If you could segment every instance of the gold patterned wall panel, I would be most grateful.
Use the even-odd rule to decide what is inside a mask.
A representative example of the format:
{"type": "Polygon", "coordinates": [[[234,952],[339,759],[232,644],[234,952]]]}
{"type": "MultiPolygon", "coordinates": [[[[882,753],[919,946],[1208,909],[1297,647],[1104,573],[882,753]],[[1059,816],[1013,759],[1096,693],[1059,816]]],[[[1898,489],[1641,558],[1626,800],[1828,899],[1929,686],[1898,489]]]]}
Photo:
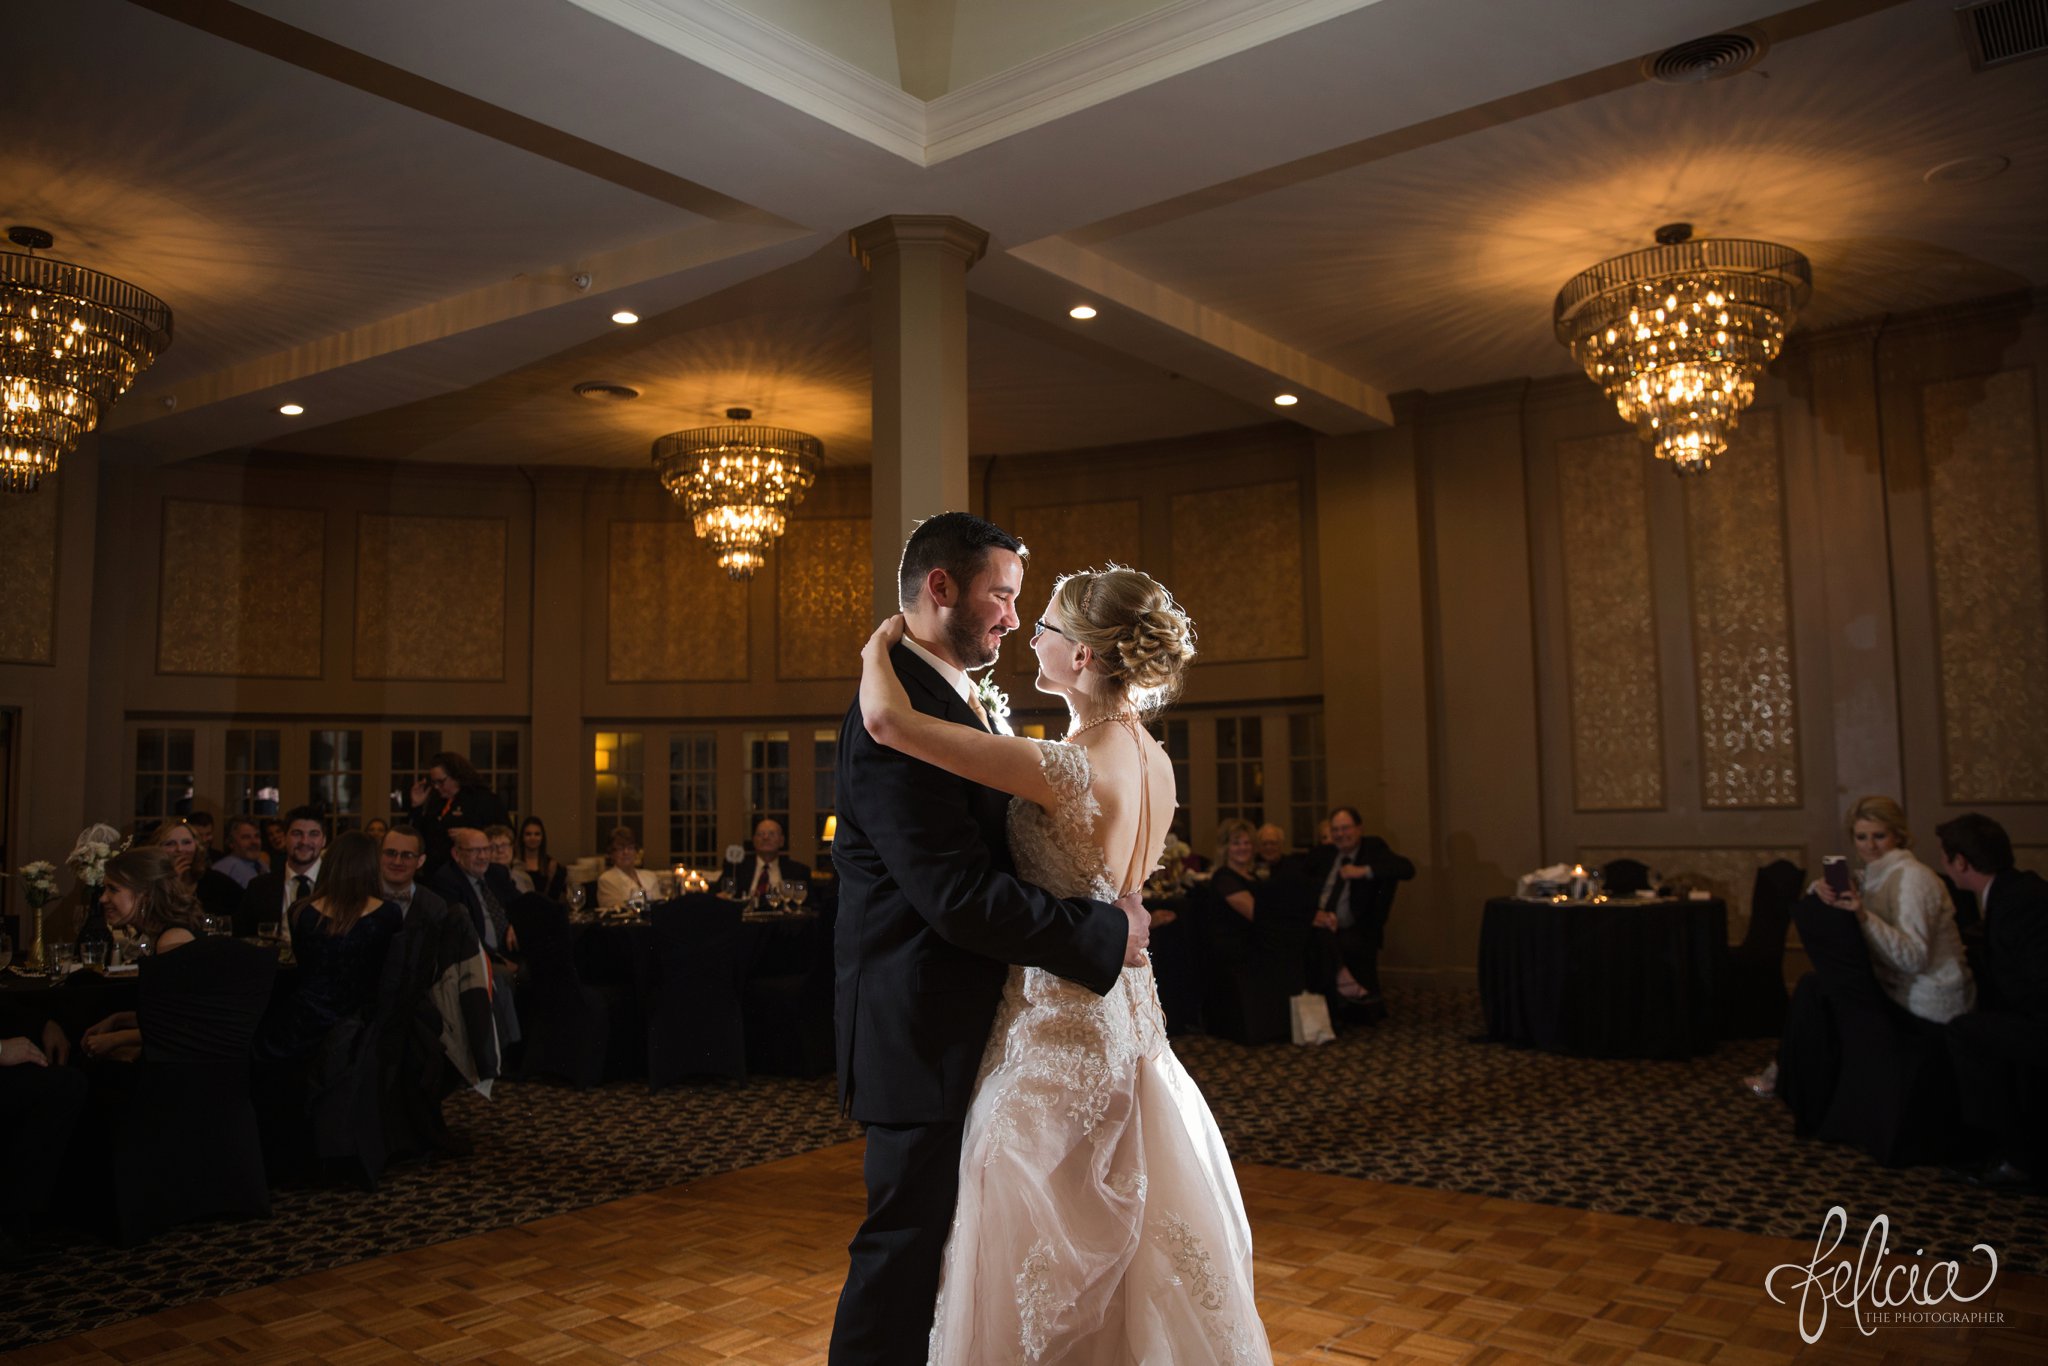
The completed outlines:
{"type": "MultiPolygon", "coordinates": [[[[1588,867],[1599,867],[1614,859],[1626,857],[1645,863],[1664,881],[1709,891],[1727,904],[1729,943],[1739,943],[1747,931],[1750,899],[1756,870],[1780,858],[1805,868],[1806,852],[1802,847],[1724,847],[1720,848],[1642,847],[1601,847],[1581,849],[1576,858],[1588,867]]],[[[1717,456],[1713,473],[1718,474],[1722,468],[1717,456]]]]}
{"type": "Polygon", "coordinates": [[[2032,371],[2016,370],[1926,385],[1923,406],[1947,800],[1953,803],[2048,801],[2048,607],[2044,592],[2039,460],[2032,371]]]}
{"type": "Polygon", "coordinates": [[[776,567],[778,676],[785,680],[857,678],[860,672],[860,651],[871,629],[872,585],[869,574],[872,524],[869,518],[823,518],[790,521],[787,532],[770,553],[776,567]]]}
{"type": "Polygon", "coordinates": [[[1558,443],[1556,459],[1567,623],[1566,652],[1570,699],[1574,804],[1577,810],[1656,810],[1664,806],[1661,707],[1642,444],[1630,433],[1558,443]]]}
{"type": "Polygon", "coordinates": [[[1287,481],[1174,495],[1171,501],[1172,590],[1191,618],[1198,634],[1198,663],[1297,658],[1307,653],[1303,525],[1300,482],[1287,481]]]}
{"type": "Polygon", "coordinates": [[[734,681],[747,679],[749,662],[748,584],[729,580],[687,522],[619,521],[610,523],[607,610],[608,678],[612,683],[734,681]]]}
{"type": "Polygon", "coordinates": [[[1686,481],[1686,511],[1703,804],[1707,809],[1799,807],[1801,797],[1781,472],[1775,413],[1751,412],[1707,478],[1686,481]]]}
{"type": "Polygon", "coordinates": [[[457,681],[498,681],[505,676],[506,522],[494,519],[362,514],[358,520],[354,638],[355,677],[376,680],[423,679],[457,681]],[[468,589],[458,610],[448,610],[433,586],[452,584],[468,589]]]}
{"type": "Polygon", "coordinates": [[[325,551],[325,513],[318,509],[252,506],[170,499],[163,506],[157,669],[158,673],[250,677],[316,678],[321,676],[325,551]]]}
{"type": "Polygon", "coordinates": [[[0,647],[0,663],[48,664],[52,662],[57,572],[57,529],[59,496],[55,478],[48,478],[34,495],[0,495],[0,647]]]}

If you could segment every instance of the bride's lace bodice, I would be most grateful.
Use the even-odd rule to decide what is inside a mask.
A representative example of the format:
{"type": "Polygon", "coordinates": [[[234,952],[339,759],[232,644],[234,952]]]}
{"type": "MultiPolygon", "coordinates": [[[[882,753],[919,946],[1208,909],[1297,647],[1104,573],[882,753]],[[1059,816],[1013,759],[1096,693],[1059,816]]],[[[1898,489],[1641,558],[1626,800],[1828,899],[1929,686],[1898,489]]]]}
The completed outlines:
{"type": "MultiPolygon", "coordinates": [[[[1059,1112],[1090,1133],[1139,1059],[1153,1056],[1167,1046],[1164,1022],[1150,965],[1126,969],[1106,996],[1035,967],[1012,966],[981,1068],[980,1084],[1000,1088],[990,1120],[993,1147],[1000,1147],[1023,1126],[1039,1123],[1046,1114],[1059,1112]]],[[[1091,787],[1091,769],[1086,750],[1070,742],[1034,740],[1044,773],[1056,798],[1050,808],[1016,797],[1007,812],[1011,850],[1020,878],[1062,896],[1111,901],[1119,895],[1095,836],[1101,810],[1091,787]]]]}

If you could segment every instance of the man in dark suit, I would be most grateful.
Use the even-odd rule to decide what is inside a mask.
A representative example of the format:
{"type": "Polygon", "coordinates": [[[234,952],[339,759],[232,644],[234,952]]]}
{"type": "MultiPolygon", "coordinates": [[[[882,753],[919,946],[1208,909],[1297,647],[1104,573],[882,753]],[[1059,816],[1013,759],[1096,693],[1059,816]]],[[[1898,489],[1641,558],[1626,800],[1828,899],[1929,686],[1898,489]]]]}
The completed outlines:
{"type": "Polygon", "coordinates": [[[722,878],[731,878],[741,897],[756,898],[764,895],[769,886],[792,880],[807,880],[810,872],[803,864],[782,854],[787,842],[781,823],[772,817],[763,817],[755,825],[752,837],[752,855],[738,862],[724,865],[722,878]]]}
{"type": "Polygon", "coordinates": [[[1328,821],[1331,843],[1310,852],[1297,863],[1298,875],[1316,892],[1316,909],[1309,949],[1309,985],[1331,999],[1333,1013],[1378,1022],[1386,1013],[1376,964],[1396,883],[1414,877],[1413,862],[1394,852],[1382,838],[1363,834],[1361,817],[1355,807],[1335,807],[1328,821]]]}
{"type": "Polygon", "coordinates": [[[1977,813],[1966,813],[1936,827],[1945,869],[1958,890],[1974,897],[1978,915],[1965,944],[1977,992],[1976,1009],[1949,1021],[1946,1030],[1965,1122],[1990,1136],[1996,1149],[1988,1161],[1949,1175],[1980,1186],[2010,1189],[2032,1187],[2045,1173],[2041,1169],[2048,1130],[2048,882],[2034,872],[2016,869],[2009,836],[1995,820],[1977,813]]]}
{"type": "MultiPolygon", "coordinates": [[[[1008,797],[879,745],[866,732],[857,702],[842,724],[838,752],[838,830],[833,852],[841,890],[836,934],[836,1038],[842,1107],[866,1128],[867,1216],[854,1240],[831,1340],[832,1366],[922,1361],[933,1316],[944,1243],[953,1215],[964,1121],[978,1065],[1011,963],[1038,966],[1105,995],[1145,944],[1147,917],[1136,895],[1117,905],[1057,898],[1013,877],[1005,830],[1008,797]]],[[[898,578],[909,631],[891,659],[915,709],[965,725],[985,725],[964,671],[994,663],[1002,636],[1019,625],[1014,603],[1022,581],[1023,547],[1001,529],[966,513],[945,513],[922,522],[906,544],[898,578]]]]}
{"type": "Polygon", "coordinates": [[[293,905],[312,895],[318,884],[326,843],[326,833],[317,810],[308,805],[292,809],[285,817],[286,843],[282,866],[249,880],[233,917],[237,937],[252,937],[260,924],[275,922],[289,935],[288,912],[293,905]]]}
{"type": "Polygon", "coordinates": [[[488,958],[497,987],[492,996],[493,1014],[501,1042],[509,1045],[522,1039],[513,999],[516,968],[511,956],[517,949],[506,909],[514,893],[508,874],[491,862],[491,842],[482,830],[459,826],[447,832],[450,843],[450,858],[427,878],[427,886],[444,899],[450,907],[466,914],[488,958]]]}

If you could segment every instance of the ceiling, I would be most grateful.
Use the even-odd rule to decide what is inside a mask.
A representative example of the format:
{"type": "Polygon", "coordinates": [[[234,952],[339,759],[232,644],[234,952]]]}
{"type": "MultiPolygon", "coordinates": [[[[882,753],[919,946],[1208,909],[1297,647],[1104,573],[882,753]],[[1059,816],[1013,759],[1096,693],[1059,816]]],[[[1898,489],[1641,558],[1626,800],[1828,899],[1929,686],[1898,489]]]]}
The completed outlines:
{"type": "Polygon", "coordinates": [[[1319,432],[1361,431],[1390,421],[1389,394],[1568,371],[1548,310],[1565,278],[1681,219],[1706,236],[1760,236],[1813,258],[1812,327],[2048,283],[2048,116],[2038,60],[1973,73],[1949,5],[1931,0],[1690,0],[1620,7],[1607,0],[562,0],[248,0],[71,0],[10,15],[16,74],[0,94],[0,217],[54,231],[57,255],[130,279],[173,305],[177,341],[103,424],[110,459],[154,463],[251,448],[453,463],[639,465],[659,433],[720,420],[728,405],[822,436],[832,465],[868,457],[868,280],[844,247],[847,229],[888,213],[952,213],[990,232],[989,254],[969,272],[970,435],[977,453],[1018,454],[1166,439],[1275,420],[1274,392],[1302,395],[1287,417],[1319,432]],[[1644,80],[1640,59],[1679,41],[1740,26],[1771,43],[1757,67],[1724,80],[1673,88],[1644,80]],[[2008,158],[2009,170],[1977,183],[1928,183],[1933,165],[1978,155],[2008,158]],[[569,392],[588,379],[640,389],[633,403],[597,405],[569,392]],[[1081,300],[1101,310],[1086,324],[1065,316],[1081,300]]]}

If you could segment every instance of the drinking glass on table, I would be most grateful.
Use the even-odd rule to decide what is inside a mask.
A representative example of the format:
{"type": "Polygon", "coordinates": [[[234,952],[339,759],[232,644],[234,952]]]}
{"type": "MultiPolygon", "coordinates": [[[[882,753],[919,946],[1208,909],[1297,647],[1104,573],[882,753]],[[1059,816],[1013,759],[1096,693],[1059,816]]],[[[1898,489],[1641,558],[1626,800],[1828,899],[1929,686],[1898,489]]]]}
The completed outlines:
{"type": "Polygon", "coordinates": [[[58,944],[52,948],[50,955],[51,972],[53,976],[62,977],[74,970],[78,964],[78,955],[77,946],[72,944],[58,944]]]}
{"type": "Polygon", "coordinates": [[[785,900],[791,909],[801,910],[808,896],[808,883],[806,879],[797,878],[786,881],[784,885],[785,900]]]}
{"type": "Polygon", "coordinates": [[[644,916],[648,906],[648,900],[644,887],[636,886],[627,899],[625,905],[637,916],[644,916]]]}
{"type": "Polygon", "coordinates": [[[77,944],[76,949],[80,967],[95,970],[102,968],[105,964],[107,944],[100,940],[88,940],[77,944]]]}
{"type": "Polygon", "coordinates": [[[585,908],[586,894],[583,886],[579,883],[569,887],[567,893],[567,904],[572,914],[578,914],[585,908]]]}

